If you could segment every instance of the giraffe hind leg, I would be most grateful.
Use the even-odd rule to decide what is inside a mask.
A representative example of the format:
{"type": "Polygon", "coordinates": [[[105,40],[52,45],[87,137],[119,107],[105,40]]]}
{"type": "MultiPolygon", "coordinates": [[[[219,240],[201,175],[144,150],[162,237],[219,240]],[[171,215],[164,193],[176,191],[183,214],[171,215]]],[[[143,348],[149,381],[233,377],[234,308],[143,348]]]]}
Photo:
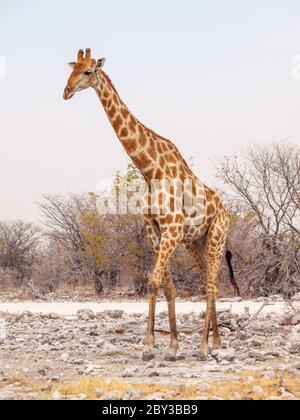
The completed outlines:
{"type": "MultiPolygon", "coordinates": [[[[206,242],[200,243],[197,241],[185,244],[188,251],[195,260],[198,266],[200,277],[203,281],[207,282],[207,257],[206,246],[207,246],[206,242]]],[[[216,349],[220,348],[221,342],[218,330],[218,325],[216,308],[215,299],[212,306],[212,316],[211,321],[213,329],[213,348],[216,349]]]]}
{"type": "Polygon", "coordinates": [[[211,323],[212,323],[214,335],[214,347],[217,348],[220,346],[220,339],[217,319],[216,306],[216,299],[217,291],[216,282],[222,259],[224,255],[226,241],[228,233],[229,221],[228,215],[224,209],[223,209],[218,212],[209,230],[207,240],[207,307],[204,330],[203,338],[200,350],[200,361],[207,358],[209,348],[208,344],[209,332],[211,323]]]}

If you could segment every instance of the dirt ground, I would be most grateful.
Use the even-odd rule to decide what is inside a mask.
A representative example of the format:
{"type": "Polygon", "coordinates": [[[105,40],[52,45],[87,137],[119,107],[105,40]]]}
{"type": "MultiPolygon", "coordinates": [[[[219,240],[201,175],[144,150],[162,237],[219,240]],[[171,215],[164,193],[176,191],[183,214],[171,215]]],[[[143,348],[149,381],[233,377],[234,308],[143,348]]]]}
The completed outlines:
{"type": "Polygon", "coordinates": [[[153,400],[176,399],[284,399],[291,400],[300,398],[300,302],[287,303],[280,297],[273,297],[265,307],[263,299],[249,302],[241,302],[234,299],[218,302],[219,322],[224,348],[210,354],[206,362],[197,361],[197,354],[201,339],[204,303],[178,302],[178,323],[180,346],[178,361],[172,363],[163,361],[169,342],[167,313],[163,301],[159,306],[156,325],[156,359],[146,364],[141,360],[147,320],[147,301],[131,302],[118,301],[117,310],[115,302],[98,302],[96,306],[88,302],[80,306],[78,302],[52,303],[56,306],[39,306],[31,302],[8,302],[1,298],[0,311],[0,399],[82,399],[131,400],[146,399],[153,400]]]}

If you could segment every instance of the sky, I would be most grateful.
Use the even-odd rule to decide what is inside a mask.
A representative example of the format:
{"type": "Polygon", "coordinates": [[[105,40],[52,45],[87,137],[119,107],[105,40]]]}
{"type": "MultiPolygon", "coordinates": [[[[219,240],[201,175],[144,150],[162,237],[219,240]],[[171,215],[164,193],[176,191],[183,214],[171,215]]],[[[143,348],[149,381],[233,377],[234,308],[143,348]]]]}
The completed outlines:
{"type": "Polygon", "coordinates": [[[62,96],[70,71],[67,63],[76,59],[78,49],[90,47],[94,58],[107,58],[105,69],[132,113],[148,126],[174,142],[186,158],[193,156],[194,170],[198,177],[210,185],[215,186],[215,167],[223,156],[230,153],[240,153],[243,147],[256,142],[268,142],[283,138],[300,145],[300,0],[155,0],[150,2],[134,0],[90,0],[86,2],[75,0],[0,0],[0,220],[20,219],[37,222],[41,219],[36,203],[46,194],[64,194],[95,190],[99,180],[110,178],[117,170],[126,168],[128,159],[113,130],[93,89],[81,92],[68,102],[63,101],[62,96]]]}

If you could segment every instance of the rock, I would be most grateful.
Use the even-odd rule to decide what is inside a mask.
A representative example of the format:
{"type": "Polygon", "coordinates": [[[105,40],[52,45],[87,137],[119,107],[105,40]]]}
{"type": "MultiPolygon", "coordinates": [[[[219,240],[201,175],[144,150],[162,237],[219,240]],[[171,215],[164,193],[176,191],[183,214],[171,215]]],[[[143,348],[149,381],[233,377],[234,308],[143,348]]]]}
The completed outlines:
{"type": "Polygon", "coordinates": [[[250,351],[248,355],[250,359],[251,358],[252,358],[256,360],[257,361],[264,362],[262,361],[267,361],[268,359],[268,357],[262,352],[250,351]]]}
{"type": "Polygon", "coordinates": [[[101,398],[104,394],[102,390],[103,389],[97,388],[95,390],[95,394],[97,398],[101,398]]]}
{"type": "Polygon", "coordinates": [[[294,365],[293,368],[294,369],[298,371],[300,371],[300,363],[298,363],[294,365]]]}
{"type": "Polygon", "coordinates": [[[95,318],[95,315],[93,311],[89,309],[82,309],[84,310],[79,310],[77,311],[77,315],[80,320],[87,321],[95,318]]]}
{"type": "Polygon", "coordinates": [[[276,375],[274,371],[267,371],[269,372],[265,372],[263,376],[263,379],[270,380],[271,380],[275,379],[276,375]]]}
{"type": "Polygon", "coordinates": [[[259,386],[254,386],[252,389],[252,393],[256,395],[263,395],[264,393],[263,389],[259,386]]]}
{"type": "Polygon", "coordinates": [[[123,397],[123,400],[126,401],[136,401],[141,399],[141,394],[138,393],[133,391],[129,391],[131,392],[126,392],[123,397]]]}
{"type": "Polygon", "coordinates": [[[63,362],[68,362],[69,360],[69,354],[67,353],[63,353],[60,357],[63,362]]]}
{"type": "Polygon", "coordinates": [[[22,399],[31,400],[37,400],[40,396],[40,394],[38,393],[32,392],[28,392],[30,393],[26,393],[22,399]]]}
{"type": "Polygon", "coordinates": [[[245,383],[251,385],[255,383],[255,379],[253,377],[249,376],[245,381],[245,383]]]}
{"type": "Polygon", "coordinates": [[[286,400],[297,400],[297,397],[291,393],[287,392],[286,390],[282,390],[281,395],[281,399],[286,400]]]}
{"type": "Polygon", "coordinates": [[[160,375],[161,374],[157,371],[155,370],[151,372],[148,374],[149,379],[150,378],[159,377],[160,375]]]}
{"type": "Polygon", "coordinates": [[[119,349],[118,347],[107,343],[103,348],[102,356],[111,356],[119,353],[119,349]]]}
{"type": "Polygon", "coordinates": [[[53,394],[52,399],[52,400],[57,401],[61,401],[63,399],[61,393],[57,391],[53,394]]]}
{"type": "Polygon", "coordinates": [[[231,396],[230,400],[233,401],[237,401],[241,400],[241,395],[239,393],[235,393],[231,396]]]}
{"type": "Polygon", "coordinates": [[[120,400],[119,395],[116,395],[118,394],[114,392],[110,392],[104,395],[104,400],[115,401],[120,400]]]}
{"type": "Polygon", "coordinates": [[[46,376],[47,374],[47,373],[45,369],[39,369],[38,372],[39,375],[42,376],[46,376]]]}
{"type": "MultiPolygon", "coordinates": [[[[160,312],[158,315],[159,319],[164,320],[168,319],[168,312],[164,311],[165,312],[160,312]]],[[[179,320],[179,317],[178,318],[179,320]]]]}
{"type": "Polygon", "coordinates": [[[294,295],[292,299],[292,300],[296,302],[300,302],[300,293],[298,293],[294,295]]]}
{"type": "Polygon", "coordinates": [[[148,395],[146,399],[150,401],[160,401],[165,400],[165,394],[161,393],[154,393],[156,394],[152,394],[148,395]]]}
{"type": "Polygon", "coordinates": [[[133,369],[131,368],[128,369],[126,369],[122,375],[123,378],[132,378],[136,376],[136,374],[140,373],[138,368],[133,369]]]}
{"type": "Polygon", "coordinates": [[[289,349],[289,352],[292,354],[300,354],[300,343],[294,343],[296,344],[292,344],[289,349]]]}
{"type": "Polygon", "coordinates": [[[233,348],[227,348],[229,349],[224,349],[216,350],[212,351],[212,355],[219,363],[225,360],[226,361],[232,362],[235,358],[235,349],[233,348]]]}
{"type": "Polygon", "coordinates": [[[280,357],[280,352],[275,350],[271,350],[273,349],[269,350],[268,350],[264,352],[265,355],[269,357],[273,357],[276,358],[280,357]]]}
{"type": "Polygon", "coordinates": [[[93,373],[95,369],[95,366],[94,365],[90,365],[84,370],[84,374],[87,375],[89,375],[93,373]]]}
{"type": "Polygon", "coordinates": [[[103,315],[105,315],[109,317],[110,318],[115,319],[119,319],[123,318],[124,314],[124,311],[120,310],[110,310],[112,311],[107,311],[103,312],[103,315]]]}
{"type": "Polygon", "coordinates": [[[47,315],[47,318],[51,320],[59,320],[61,318],[60,315],[53,313],[51,313],[47,315]]]}
{"type": "Polygon", "coordinates": [[[206,383],[202,383],[200,384],[199,384],[197,388],[197,392],[209,392],[211,389],[211,385],[210,385],[206,383]]]}
{"type": "Polygon", "coordinates": [[[79,394],[77,395],[70,396],[69,395],[68,400],[73,401],[83,401],[87,400],[87,396],[84,394],[79,394]]]}
{"type": "Polygon", "coordinates": [[[156,365],[156,364],[155,360],[151,361],[145,366],[145,369],[155,369],[156,365]]]}
{"type": "Polygon", "coordinates": [[[293,317],[291,321],[291,325],[295,326],[299,324],[300,324],[300,313],[298,314],[297,314],[293,317]]]}
{"type": "Polygon", "coordinates": [[[84,360],[82,359],[78,359],[74,361],[73,364],[79,366],[84,364],[84,360]]]}
{"type": "Polygon", "coordinates": [[[104,340],[98,340],[96,344],[96,345],[98,348],[102,348],[106,343],[106,341],[104,340]]]}
{"type": "Polygon", "coordinates": [[[249,343],[249,346],[254,347],[261,347],[263,346],[263,342],[262,341],[255,338],[249,343]]]}

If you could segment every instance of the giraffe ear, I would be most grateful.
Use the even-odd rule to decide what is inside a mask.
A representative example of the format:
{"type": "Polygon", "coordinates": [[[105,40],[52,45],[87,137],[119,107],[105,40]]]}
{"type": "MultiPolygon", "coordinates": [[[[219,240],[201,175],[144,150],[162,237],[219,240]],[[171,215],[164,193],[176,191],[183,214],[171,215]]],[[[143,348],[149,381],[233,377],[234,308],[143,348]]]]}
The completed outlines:
{"type": "Polygon", "coordinates": [[[107,59],[103,58],[98,60],[96,65],[96,69],[98,69],[98,70],[104,67],[106,60],[107,59]]]}
{"type": "Polygon", "coordinates": [[[68,64],[72,69],[74,69],[77,63],[73,62],[72,62],[68,64]]]}

